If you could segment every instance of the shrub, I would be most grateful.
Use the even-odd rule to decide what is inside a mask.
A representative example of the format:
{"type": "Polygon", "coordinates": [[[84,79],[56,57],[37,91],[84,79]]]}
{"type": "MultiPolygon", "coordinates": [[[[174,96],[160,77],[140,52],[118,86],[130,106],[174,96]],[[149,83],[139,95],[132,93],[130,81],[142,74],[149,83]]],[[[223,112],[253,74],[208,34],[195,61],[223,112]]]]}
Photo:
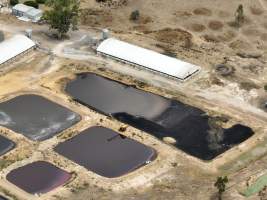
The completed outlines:
{"type": "Polygon", "coordinates": [[[46,0],[34,0],[37,2],[35,3],[41,4],[45,4],[46,2],[46,0]]]}
{"type": "Polygon", "coordinates": [[[24,3],[25,5],[33,7],[37,9],[39,8],[39,4],[37,2],[33,1],[25,1],[24,3]]]}
{"type": "Polygon", "coordinates": [[[19,0],[10,0],[10,2],[9,2],[11,6],[14,6],[19,3],[19,0]]]}
{"type": "Polygon", "coordinates": [[[139,10],[136,10],[132,12],[130,16],[130,20],[131,20],[135,21],[139,19],[140,15],[140,14],[139,10]]]}
{"type": "Polygon", "coordinates": [[[218,199],[221,200],[222,200],[222,195],[225,191],[226,189],[226,185],[228,182],[228,177],[226,176],[222,177],[217,177],[217,179],[214,185],[218,190],[218,199]]]}

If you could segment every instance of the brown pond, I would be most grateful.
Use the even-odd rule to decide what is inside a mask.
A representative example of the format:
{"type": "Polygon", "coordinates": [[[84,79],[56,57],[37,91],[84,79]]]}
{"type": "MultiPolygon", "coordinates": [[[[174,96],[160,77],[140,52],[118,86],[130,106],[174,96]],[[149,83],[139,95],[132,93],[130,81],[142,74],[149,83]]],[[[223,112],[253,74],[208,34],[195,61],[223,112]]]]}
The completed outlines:
{"type": "Polygon", "coordinates": [[[67,182],[71,177],[71,175],[67,172],[47,162],[41,161],[37,161],[24,166],[13,170],[8,174],[7,175],[7,180],[23,190],[31,194],[41,194],[46,193],[67,182]]]}

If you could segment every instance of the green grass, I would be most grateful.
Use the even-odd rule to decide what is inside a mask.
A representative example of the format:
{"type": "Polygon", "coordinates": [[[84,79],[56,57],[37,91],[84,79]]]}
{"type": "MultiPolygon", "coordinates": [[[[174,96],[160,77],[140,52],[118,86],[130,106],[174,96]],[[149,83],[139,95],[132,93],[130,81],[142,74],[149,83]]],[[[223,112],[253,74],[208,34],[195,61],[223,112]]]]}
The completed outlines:
{"type": "Polygon", "coordinates": [[[260,192],[266,185],[267,187],[267,174],[264,174],[264,175],[258,178],[255,183],[250,186],[243,192],[242,191],[242,195],[247,196],[245,197],[249,197],[254,194],[260,192]]]}

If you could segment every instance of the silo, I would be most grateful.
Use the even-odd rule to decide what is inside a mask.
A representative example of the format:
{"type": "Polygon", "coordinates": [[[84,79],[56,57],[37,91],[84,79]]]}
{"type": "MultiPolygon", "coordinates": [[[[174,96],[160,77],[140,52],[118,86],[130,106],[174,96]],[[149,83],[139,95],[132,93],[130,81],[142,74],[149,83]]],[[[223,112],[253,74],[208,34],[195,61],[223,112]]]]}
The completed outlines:
{"type": "Polygon", "coordinates": [[[103,29],[102,32],[102,40],[108,39],[109,37],[109,30],[107,29],[103,29]]]}
{"type": "Polygon", "coordinates": [[[26,29],[25,31],[25,35],[29,38],[31,39],[32,37],[32,29],[26,29]]]}

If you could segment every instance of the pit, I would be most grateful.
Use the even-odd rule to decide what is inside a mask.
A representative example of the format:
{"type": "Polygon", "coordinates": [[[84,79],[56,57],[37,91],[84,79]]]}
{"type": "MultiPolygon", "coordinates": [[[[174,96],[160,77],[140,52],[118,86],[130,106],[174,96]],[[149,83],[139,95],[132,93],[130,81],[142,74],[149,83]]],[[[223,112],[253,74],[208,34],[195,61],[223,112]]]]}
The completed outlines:
{"type": "Polygon", "coordinates": [[[103,127],[96,126],[91,128],[87,129],[71,139],[64,142],[55,147],[55,151],[58,153],[91,171],[95,172],[95,173],[105,177],[112,178],[118,177],[126,174],[151,162],[156,156],[155,150],[147,146],[111,130],[103,127]]]}
{"type": "Polygon", "coordinates": [[[221,154],[236,145],[246,140],[254,134],[251,128],[240,124],[235,124],[228,128],[221,127],[217,122],[218,119],[210,116],[202,110],[175,100],[168,99],[158,95],[143,91],[131,86],[123,84],[101,76],[91,73],[83,73],[77,75],[76,79],[68,83],[66,87],[66,92],[73,97],[73,99],[88,107],[108,116],[112,116],[120,121],[128,124],[153,135],[160,139],[171,138],[172,144],[183,151],[202,160],[210,160],[221,154]]]}
{"type": "Polygon", "coordinates": [[[35,141],[41,141],[50,138],[80,121],[80,116],[77,114],[64,107],[52,102],[45,98],[40,96],[31,94],[24,95],[18,96],[10,100],[0,103],[0,125],[10,129],[17,133],[21,133],[28,138],[35,141]]]}

